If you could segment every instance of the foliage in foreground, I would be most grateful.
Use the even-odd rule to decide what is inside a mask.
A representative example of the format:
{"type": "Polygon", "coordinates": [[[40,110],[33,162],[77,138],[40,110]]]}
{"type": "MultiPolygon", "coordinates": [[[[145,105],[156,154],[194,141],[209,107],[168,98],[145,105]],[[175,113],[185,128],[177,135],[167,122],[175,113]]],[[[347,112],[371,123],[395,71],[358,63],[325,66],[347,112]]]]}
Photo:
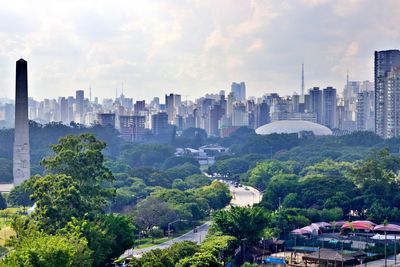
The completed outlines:
{"type": "Polygon", "coordinates": [[[7,255],[4,260],[0,261],[0,266],[8,267],[31,266],[51,267],[54,266],[66,267],[81,266],[91,266],[93,261],[92,256],[92,252],[88,247],[87,240],[72,234],[64,235],[57,234],[55,235],[49,235],[39,230],[32,224],[20,218],[14,218],[14,228],[17,232],[17,238],[12,238],[9,245],[15,249],[7,255]]]}

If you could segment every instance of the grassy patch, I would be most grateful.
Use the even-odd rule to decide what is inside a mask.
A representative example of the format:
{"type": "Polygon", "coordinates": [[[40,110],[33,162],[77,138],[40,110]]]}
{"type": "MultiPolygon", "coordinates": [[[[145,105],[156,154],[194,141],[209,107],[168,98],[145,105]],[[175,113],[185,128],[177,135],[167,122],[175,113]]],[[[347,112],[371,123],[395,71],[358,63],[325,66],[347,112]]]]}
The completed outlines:
{"type": "Polygon", "coordinates": [[[5,226],[0,229],[0,246],[5,246],[6,241],[10,238],[10,237],[15,235],[15,231],[9,226],[5,226]]]}
{"type": "MultiPolygon", "coordinates": [[[[169,240],[173,239],[189,232],[193,230],[193,226],[189,226],[185,228],[175,232],[172,232],[170,237],[165,237],[157,238],[151,239],[153,238],[144,238],[135,241],[135,249],[139,249],[151,247],[165,242],[169,240]]],[[[201,225],[208,221],[211,218],[207,217],[197,223],[197,225],[201,225]]]]}
{"type": "Polygon", "coordinates": [[[142,249],[140,248],[145,248],[160,244],[172,239],[173,239],[173,237],[167,238],[168,237],[164,237],[160,238],[156,238],[152,239],[150,238],[146,238],[139,240],[135,242],[137,247],[134,248],[142,249]]]}

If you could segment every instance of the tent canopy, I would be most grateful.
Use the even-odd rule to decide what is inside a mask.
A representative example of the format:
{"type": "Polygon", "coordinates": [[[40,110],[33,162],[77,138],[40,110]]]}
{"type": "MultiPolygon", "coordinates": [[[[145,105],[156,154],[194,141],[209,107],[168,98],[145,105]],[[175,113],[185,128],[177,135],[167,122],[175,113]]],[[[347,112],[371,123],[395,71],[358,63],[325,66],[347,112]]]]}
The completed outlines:
{"type": "Polygon", "coordinates": [[[347,229],[364,230],[373,230],[375,225],[377,225],[372,222],[368,221],[355,221],[351,222],[346,222],[342,227],[343,229],[347,229]]]}
{"type": "Polygon", "coordinates": [[[400,232],[400,227],[399,225],[391,224],[386,224],[388,225],[380,224],[382,225],[377,225],[372,229],[375,231],[383,231],[396,232],[400,232]]]}

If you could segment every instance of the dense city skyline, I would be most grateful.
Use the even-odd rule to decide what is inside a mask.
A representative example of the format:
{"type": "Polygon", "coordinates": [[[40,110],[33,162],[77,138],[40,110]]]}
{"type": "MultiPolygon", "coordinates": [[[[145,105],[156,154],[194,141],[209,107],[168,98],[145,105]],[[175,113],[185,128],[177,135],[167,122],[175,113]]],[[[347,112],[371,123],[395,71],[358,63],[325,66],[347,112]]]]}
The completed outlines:
{"type": "Polygon", "coordinates": [[[173,1],[144,1],[107,3],[86,1],[82,3],[57,1],[57,4],[46,1],[31,3],[24,1],[7,1],[0,7],[0,33],[3,41],[0,45],[0,86],[3,97],[13,98],[14,78],[13,65],[16,59],[22,57],[30,62],[30,96],[40,99],[55,98],[60,95],[73,95],[76,90],[92,87],[93,93],[101,98],[115,97],[115,88],[134,98],[150,100],[154,95],[161,95],[173,92],[195,99],[208,92],[228,91],[232,81],[246,81],[248,97],[274,92],[289,96],[294,92],[300,93],[301,79],[301,63],[305,64],[305,88],[332,86],[341,93],[348,69],[352,80],[373,80],[373,51],[389,49],[399,44],[400,36],[397,31],[399,3],[395,1],[385,1],[385,5],[372,1],[351,1],[305,0],[285,3],[278,1],[237,1],[233,4],[225,1],[191,1],[179,4],[173,1]]]}
{"type": "Polygon", "coordinates": [[[2,0],[0,8],[0,267],[43,266],[179,267],[322,266],[399,266],[400,226],[400,43],[400,0],[55,0],[2,0]]]}

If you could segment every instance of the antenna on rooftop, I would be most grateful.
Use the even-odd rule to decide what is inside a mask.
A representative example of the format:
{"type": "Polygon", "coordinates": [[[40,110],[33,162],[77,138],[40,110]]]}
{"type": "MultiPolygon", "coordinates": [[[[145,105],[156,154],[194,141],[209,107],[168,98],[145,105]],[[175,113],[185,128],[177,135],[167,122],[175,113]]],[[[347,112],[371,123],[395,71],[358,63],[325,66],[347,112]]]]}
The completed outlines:
{"type": "Polygon", "coordinates": [[[301,84],[301,96],[304,96],[304,62],[302,65],[302,69],[301,84]]]}

